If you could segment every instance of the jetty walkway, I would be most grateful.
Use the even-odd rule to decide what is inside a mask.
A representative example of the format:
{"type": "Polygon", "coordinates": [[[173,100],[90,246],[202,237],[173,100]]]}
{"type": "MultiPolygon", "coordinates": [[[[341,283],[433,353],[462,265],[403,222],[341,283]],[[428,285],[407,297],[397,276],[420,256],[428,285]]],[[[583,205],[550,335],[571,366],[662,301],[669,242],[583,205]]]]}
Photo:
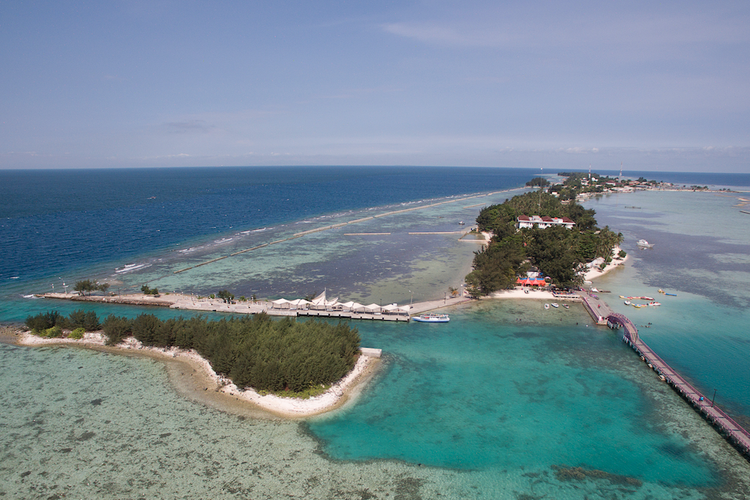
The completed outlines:
{"type": "Polygon", "coordinates": [[[158,297],[141,294],[134,294],[118,296],[85,296],[72,293],[47,293],[39,295],[40,298],[127,305],[166,307],[166,308],[235,314],[254,314],[265,313],[271,316],[290,317],[318,317],[376,321],[409,322],[413,315],[440,308],[467,302],[472,299],[465,297],[446,297],[442,299],[414,303],[410,305],[408,313],[402,312],[398,313],[386,311],[376,313],[366,312],[357,312],[329,309],[308,309],[304,308],[296,309],[274,307],[274,303],[267,301],[245,302],[237,302],[227,303],[221,299],[197,298],[191,295],[177,294],[168,294],[158,297]]]}
{"type": "Polygon", "coordinates": [[[606,303],[597,295],[589,292],[585,293],[581,292],[579,296],[585,308],[597,325],[607,325],[607,317],[614,313],[613,312],[606,303]]]}
{"type": "MultiPolygon", "coordinates": [[[[750,433],[706,397],[654,352],[640,337],[636,327],[624,314],[614,313],[606,306],[607,315],[604,319],[604,323],[612,329],[623,330],[622,340],[630,346],[650,368],[654,370],[664,382],[668,384],[711,424],[725,439],[742,453],[746,458],[750,459],[750,433]]],[[[583,304],[594,320],[599,324],[606,305],[601,306],[599,297],[581,294],[583,304]]]]}

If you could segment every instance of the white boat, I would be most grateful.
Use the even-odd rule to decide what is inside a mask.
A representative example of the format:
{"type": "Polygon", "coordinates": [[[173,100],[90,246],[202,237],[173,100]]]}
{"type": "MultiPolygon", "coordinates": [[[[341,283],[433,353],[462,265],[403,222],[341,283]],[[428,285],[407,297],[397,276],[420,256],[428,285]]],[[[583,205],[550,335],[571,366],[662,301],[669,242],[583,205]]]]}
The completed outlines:
{"type": "Polygon", "coordinates": [[[449,315],[445,314],[423,314],[412,318],[415,322],[436,323],[446,323],[450,321],[449,315]]]}
{"type": "Polygon", "coordinates": [[[544,307],[545,309],[549,309],[550,307],[550,305],[546,303],[545,302],[544,307]]]}
{"type": "Polygon", "coordinates": [[[643,239],[641,239],[636,243],[639,248],[644,248],[644,249],[648,248],[652,248],[654,246],[653,244],[649,244],[647,240],[643,239]]]}
{"type": "Polygon", "coordinates": [[[624,305],[631,305],[631,301],[627,300],[625,300],[624,303],[624,305]]]}
{"type": "Polygon", "coordinates": [[[559,305],[556,303],[552,303],[551,306],[555,308],[559,308],[559,305]]]}
{"type": "Polygon", "coordinates": [[[568,304],[563,304],[563,306],[567,309],[571,308],[570,307],[568,304]]]}

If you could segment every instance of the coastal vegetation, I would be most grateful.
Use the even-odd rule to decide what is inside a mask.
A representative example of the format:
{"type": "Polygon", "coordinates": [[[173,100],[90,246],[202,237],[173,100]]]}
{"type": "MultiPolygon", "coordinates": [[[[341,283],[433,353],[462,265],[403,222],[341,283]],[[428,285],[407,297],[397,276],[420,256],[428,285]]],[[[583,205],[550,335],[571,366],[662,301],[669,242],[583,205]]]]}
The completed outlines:
{"type": "Polygon", "coordinates": [[[58,337],[62,335],[62,330],[74,330],[78,328],[82,328],[86,331],[94,331],[100,329],[100,322],[95,312],[91,311],[75,310],[67,317],[60,314],[56,311],[49,312],[27,317],[25,324],[34,334],[40,335],[57,326],[60,330],[58,337]]]}
{"type": "Polygon", "coordinates": [[[535,177],[526,183],[527,188],[528,187],[546,187],[550,185],[550,183],[546,178],[542,177],[535,177]]]}
{"type": "Polygon", "coordinates": [[[217,295],[219,299],[221,299],[226,303],[231,303],[233,302],[235,297],[232,293],[225,289],[220,291],[219,291],[217,295]]]}
{"type": "Polygon", "coordinates": [[[110,285],[108,283],[104,283],[100,284],[89,279],[76,282],[74,290],[84,295],[89,294],[94,291],[100,291],[105,292],[109,289],[110,285]]]}
{"type": "Polygon", "coordinates": [[[152,295],[156,296],[160,294],[157,288],[152,289],[146,285],[141,286],[141,292],[146,295],[152,295]]]}
{"type": "Polygon", "coordinates": [[[611,231],[608,227],[598,228],[594,210],[584,208],[573,201],[564,203],[557,197],[540,190],[513,197],[501,204],[483,208],[476,220],[480,230],[493,233],[492,239],[486,247],[474,254],[474,269],[466,278],[469,292],[474,296],[486,295],[498,290],[514,287],[518,276],[527,272],[532,266],[551,278],[554,284],[560,287],[572,287],[582,284],[581,272],[585,264],[601,256],[605,263],[611,262],[613,248],[622,241],[622,235],[611,231]],[[571,229],[560,225],[543,228],[536,227],[517,228],[518,216],[531,215],[571,219],[575,224],[571,229]]]}
{"type": "Polygon", "coordinates": [[[210,321],[203,317],[162,320],[151,314],[142,314],[133,319],[110,315],[101,324],[93,312],[76,311],[67,318],[54,311],[26,318],[26,324],[36,335],[61,337],[64,330],[74,329],[69,336],[82,335],[80,328],[90,331],[101,328],[106,336],[108,345],[116,345],[128,336],[132,336],[146,346],[166,348],[176,347],[188,350],[193,349],[208,360],[215,372],[230,379],[239,387],[251,387],[258,391],[266,391],[293,396],[316,394],[342,378],[353,368],[359,353],[360,339],[357,329],[342,323],[336,325],[315,321],[298,322],[290,317],[274,321],[266,314],[210,321]]]}

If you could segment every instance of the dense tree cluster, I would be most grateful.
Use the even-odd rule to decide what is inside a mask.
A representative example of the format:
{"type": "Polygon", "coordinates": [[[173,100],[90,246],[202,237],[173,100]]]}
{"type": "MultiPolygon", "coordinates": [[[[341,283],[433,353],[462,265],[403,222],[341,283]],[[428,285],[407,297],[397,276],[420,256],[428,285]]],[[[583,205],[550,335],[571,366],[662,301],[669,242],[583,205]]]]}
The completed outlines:
{"type": "Polygon", "coordinates": [[[493,238],[487,247],[475,253],[474,270],[466,278],[470,293],[482,295],[514,286],[518,274],[526,271],[532,265],[551,278],[556,285],[563,287],[579,285],[582,279],[578,272],[582,264],[598,257],[611,260],[612,249],[622,241],[622,235],[614,233],[607,228],[597,229],[594,210],[588,210],[574,202],[563,203],[557,198],[540,190],[513,197],[502,204],[485,207],[476,218],[479,230],[493,232],[493,238]],[[543,229],[535,228],[516,229],[517,219],[521,215],[534,215],[554,217],[568,217],[576,223],[573,229],[556,226],[543,229]]]}
{"type": "Polygon", "coordinates": [[[152,289],[146,285],[141,286],[141,292],[146,295],[155,295],[153,296],[159,295],[159,292],[157,288],[152,289]]]}
{"type": "Polygon", "coordinates": [[[54,327],[60,328],[60,337],[62,334],[62,329],[71,330],[82,328],[87,331],[94,331],[100,329],[100,323],[96,313],[92,311],[76,310],[71,313],[67,317],[60,314],[56,311],[49,312],[27,317],[25,324],[33,333],[40,334],[54,327]]]}
{"type": "MultiPolygon", "coordinates": [[[[212,321],[202,318],[160,320],[152,314],[143,314],[133,319],[110,315],[100,325],[108,339],[106,344],[115,345],[130,334],[145,345],[169,348],[174,346],[186,349],[194,349],[209,361],[216,372],[230,378],[239,387],[252,387],[256,390],[278,392],[283,391],[302,392],[313,387],[330,385],[340,379],[353,368],[359,351],[360,339],[357,330],[343,323],[336,325],[316,321],[298,322],[290,317],[277,321],[264,314],[212,321]]],[[[52,327],[74,328],[79,325],[54,312],[27,318],[26,324],[37,333],[52,327]]],[[[77,312],[70,315],[80,319],[80,313],[89,320],[88,326],[94,325],[95,313],[77,312]]],[[[100,326],[97,318],[95,329],[100,326]]]]}

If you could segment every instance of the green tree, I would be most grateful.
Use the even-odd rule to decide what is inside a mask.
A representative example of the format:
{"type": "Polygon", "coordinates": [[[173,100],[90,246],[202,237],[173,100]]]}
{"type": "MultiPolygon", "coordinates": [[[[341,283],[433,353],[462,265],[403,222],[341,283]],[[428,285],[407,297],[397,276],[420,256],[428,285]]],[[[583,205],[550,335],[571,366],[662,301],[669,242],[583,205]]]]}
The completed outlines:
{"type": "Polygon", "coordinates": [[[221,299],[226,303],[231,303],[234,299],[234,295],[227,290],[226,289],[218,292],[217,296],[221,299]]]}
{"type": "Polygon", "coordinates": [[[550,185],[550,182],[546,179],[542,177],[535,177],[526,183],[526,186],[531,187],[546,187],[550,185]]]}
{"type": "Polygon", "coordinates": [[[84,295],[90,294],[93,291],[97,289],[97,284],[88,279],[87,280],[77,281],[74,287],[74,290],[84,295]]]}

